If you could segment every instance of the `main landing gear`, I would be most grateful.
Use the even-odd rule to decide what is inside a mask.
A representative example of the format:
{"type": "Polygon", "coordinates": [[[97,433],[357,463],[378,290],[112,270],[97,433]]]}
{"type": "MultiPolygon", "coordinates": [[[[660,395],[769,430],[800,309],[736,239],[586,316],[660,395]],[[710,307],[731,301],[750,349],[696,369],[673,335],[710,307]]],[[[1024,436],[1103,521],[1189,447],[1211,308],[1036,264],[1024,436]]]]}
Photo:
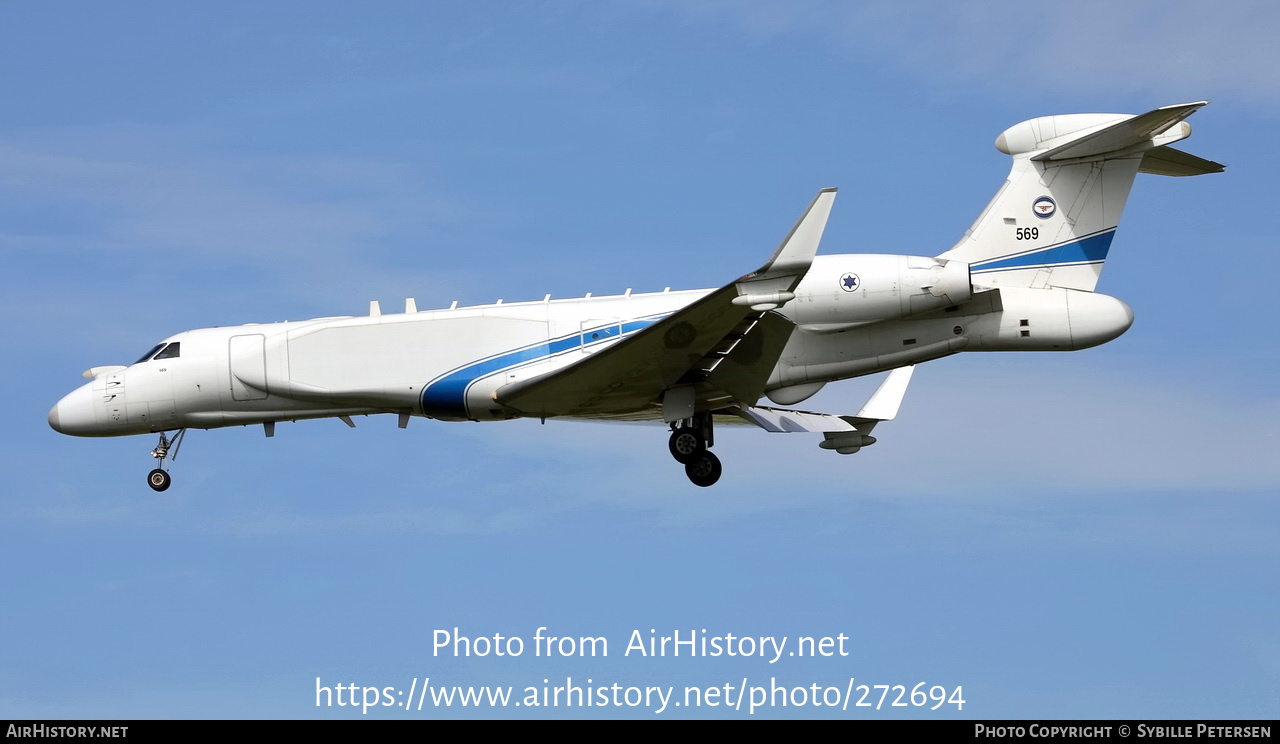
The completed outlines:
{"type": "Polygon", "coordinates": [[[722,466],[720,460],[708,450],[714,443],[711,413],[696,413],[693,418],[678,421],[671,424],[672,432],[669,442],[669,449],[674,459],[685,466],[686,475],[693,484],[702,487],[709,487],[718,481],[722,473],[722,466]]]}
{"type": "Polygon", "coordinates": [[[175,460],[181,444],[185,436],[186,429],[179,429],[173,439],[168,438],[165,432],[160,433],[159,444],[151,451],[151,456],[159,461],[158,467],[150,471],[147,477],[147,483],[154,491],[162,492],[168,489],[173,479],[165,468],[165,460],[175,460]]]}

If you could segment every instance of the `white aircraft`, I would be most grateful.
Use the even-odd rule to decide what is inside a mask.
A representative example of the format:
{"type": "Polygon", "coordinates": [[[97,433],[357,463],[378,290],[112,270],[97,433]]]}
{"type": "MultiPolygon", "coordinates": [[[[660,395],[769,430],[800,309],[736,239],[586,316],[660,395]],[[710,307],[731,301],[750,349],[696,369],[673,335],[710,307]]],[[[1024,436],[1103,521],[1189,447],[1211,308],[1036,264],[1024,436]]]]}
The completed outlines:
{"type": "Polygon", "coordinates": [[[820,447],[848,455],[874,443],[873,428],[897,414],[915,364],[966,351],[1062,351],[1088,348],[1117,338],[1130,327],[1134,314],[1123,301],[1094,291],[1133,180],[1139,172],[1176,176],[1221,172],[1225,167],[1170,147],[1192,131],[1184,120],[1207,102],[1162,107],[1141,115],[1085,114],[1050,116],[1023,121],[1001,133],[994,145],[1013,159],[1010,177],[956,245],[936,257],[864,254],[815,255],[837,190],[823,188],[764,266],[719,288],[509,303],[419,311],[409,298],[402,313],[383,314],[375,301],[366,316],[190,330],[163,340],[130,366],[95,366],[83,374],[92,381],[68,394],[49,411],[49,425],[62,434],[93,437],[159,433],[148,484],[158,492],[170,487],[166,462],[175,457],[186,430],[262,423],[269,438],[280,421],[335,417],[354,427],[353,415],[396,414],[403,429],[414,416],[450,421],[500,421],[523,417],[662,422],[670,427],[669,450],[696,486],[711,486],[721,475],[721,463],[713,453],[715,423],[753,424],[770,432],[822,433],[820,447]],[[853,416],[816,413],[758,405],[762,395],[781,407],[801,403],[831,381],[891,371],[865,406],[853,416]]]}

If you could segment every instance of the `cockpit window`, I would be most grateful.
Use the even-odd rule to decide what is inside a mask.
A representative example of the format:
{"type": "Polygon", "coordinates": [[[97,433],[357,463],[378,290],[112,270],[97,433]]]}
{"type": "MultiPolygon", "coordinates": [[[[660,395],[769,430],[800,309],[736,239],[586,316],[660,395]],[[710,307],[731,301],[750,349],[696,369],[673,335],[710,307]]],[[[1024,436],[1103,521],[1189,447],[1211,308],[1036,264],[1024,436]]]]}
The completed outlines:
{"type": "Polygon", "coordinates": [[[180,355],[180,342],[175,342],[169,344],[159,353],[152,358],[156,360],[178,358],[180,355]]]}
{"type": "Polygon", "coordinates": [[[165,344],[161,343],[152,348],[134,363],[137,364],[150,360],[153,356],[165,346],[165,344]]]}

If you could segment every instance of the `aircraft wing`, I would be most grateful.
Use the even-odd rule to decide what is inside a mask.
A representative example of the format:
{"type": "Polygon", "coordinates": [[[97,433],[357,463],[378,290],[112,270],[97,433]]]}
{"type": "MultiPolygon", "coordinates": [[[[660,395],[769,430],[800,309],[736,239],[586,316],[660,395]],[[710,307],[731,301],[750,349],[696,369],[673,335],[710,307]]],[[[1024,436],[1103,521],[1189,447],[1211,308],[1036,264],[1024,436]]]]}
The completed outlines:
{"type": "Polygon", "coordinates": [[[914,370],[914,365],[892,370],[857,415],[849,416],[753,406],[734,408],[733,413],[769,432],[778,433],[810,432],[824,434],[824,439],[818,446],[844,454],[856,453],[860,448],[876,443],[876,438],[869,436],[876,424],[896,417],[914,370]]]}
{"type": "Polygon", "coordinates": [[[726,285],[643,330],[587,358],[546,375],[499,388],[495,400],[528,416],[615,417],[660,406],[664,420],[672,421],[730,405],[756,402],[794,326],[786,319],[772,311],[794,298],[793,292],[813,262],[837,189],[822,189],[769,260],[760,269],[726,285]]]}

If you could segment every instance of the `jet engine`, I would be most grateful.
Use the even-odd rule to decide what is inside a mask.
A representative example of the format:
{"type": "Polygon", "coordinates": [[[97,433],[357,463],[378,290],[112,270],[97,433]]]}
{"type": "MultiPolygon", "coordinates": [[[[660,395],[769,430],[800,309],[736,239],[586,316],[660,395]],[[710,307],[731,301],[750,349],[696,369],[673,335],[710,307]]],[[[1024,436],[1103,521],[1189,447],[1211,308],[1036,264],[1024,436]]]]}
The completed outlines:
{"type": "Polygon", "coordinates": [[[871,322],[916,316],[965,302],[972,294],[968,264],[964,262],[917,256],[870,254],[845,254],[817,256],[810,270],[796,290],[796,299],[786,305],[786,314],[801,326],[831,326],[833,330],[871,322]]]}

